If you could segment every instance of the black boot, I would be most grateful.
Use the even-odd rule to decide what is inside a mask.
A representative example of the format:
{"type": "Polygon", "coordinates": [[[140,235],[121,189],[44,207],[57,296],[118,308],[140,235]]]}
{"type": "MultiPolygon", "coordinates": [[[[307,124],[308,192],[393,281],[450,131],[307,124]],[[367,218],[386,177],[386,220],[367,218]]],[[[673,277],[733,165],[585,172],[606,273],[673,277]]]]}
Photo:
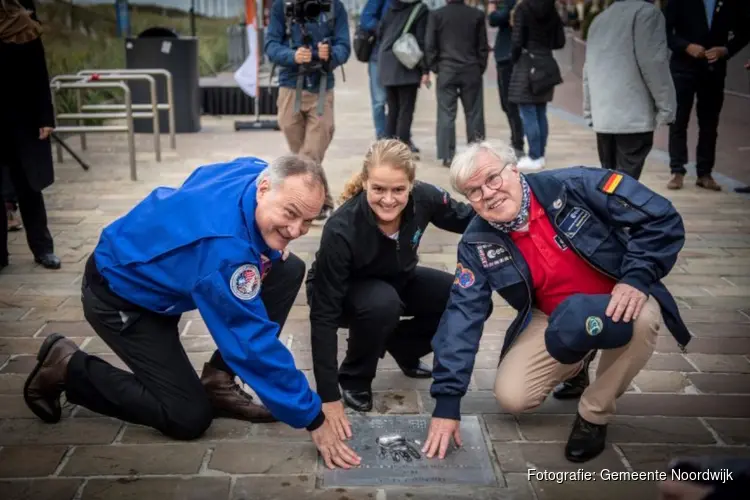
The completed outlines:
{"type": "Polygon", "coordinates": [[[373,405],[372,390],[342,390],[342,398],[345,404],[356,411],[363,412],[368,412],[372,410],[373,405]]]}
{"type": "Polygon", "coordinates": [[[399,366],[402,371],[407,377],[419,379],[430,378],[432,377],[432,372],[429,366],[423,362],[418,359],[415,365],[411,366],[403,365],[399,364],[399,366]]]}
{"type": "Polygon", "coordinates": [[[35,256],[35,262],[41,265],[47,269],[61,269],[61,262],[59,258],[55,254],[51,252],[35,256]]]}
{"type": "Polygon", "coordinates": [[[578,463],[588,461],[599,455],[605,449],[607,426],[594,424],[587,421],[578,414],[577,415],[565,449],[565,456],[569,461],[578,463]]]}
{"type": "Polygon", "coordinates": [[[596,351],[594,351],[585,358],[583,367],[579,373],[573,377],[557,385],[553,391],[553,396],[557,399],[562,400],[575,399],[580,398],[583,393],[590,383],[589,374],[589,365],[596,355],[596,351]]]}

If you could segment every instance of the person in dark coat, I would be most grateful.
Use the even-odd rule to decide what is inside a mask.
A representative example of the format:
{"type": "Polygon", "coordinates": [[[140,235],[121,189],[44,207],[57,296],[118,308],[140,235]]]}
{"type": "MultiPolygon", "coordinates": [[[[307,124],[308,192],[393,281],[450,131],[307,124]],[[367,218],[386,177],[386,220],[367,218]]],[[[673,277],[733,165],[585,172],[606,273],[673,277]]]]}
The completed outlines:
{"type": "Polygon", "coordinates": [[[517,3],[512,15],[512,33],[511,56],[514,66],[510,84],[509,101],[518,104],[528,145],[528,156],[521,159],[518,164],[520,169],[536,170],[545,166],[545,152],[548,134],[548,125],[545,106],[553,99],[554,86],[550,86],[541,92],[533,92],[531,84],[530,75],[532,67],[532,58],[548,73],[559,69],[551,51],[562,48],[565,43],[563,24],[556,9],[554,0],[522,0],[517,3]]]}
{"type": "MultiPolygon", "coordinates": [[[[7,169],[16,195],[29,246],[36,262],[49,269],[58,269],[62,265],[54,253],[53,242],[47,223],[47,216],[42,191],[54,182],[54,175],[50,136],[55,124],[46,60],[41,37],[42,29],[36,17],[32,0],[0,0],[0,65],[5,76],[0,79],[0,166],[7,169]]],[[[0,269],[8,265],[7,234],[7,217],[2,217],[5,224],[0,230],[0,269]]],[[[5,193],[4,189],[0,185],[0,193],[5,193]]]]}
{"type": "Polygon", "coordinates": [[[421,50],[425,53],[425,40],[429,9],[421,0],[394,0],[378,26],[378,38],[381,42],[378,58],[380,82],[386,88],[386,99],[388,109],[386,127],[386,137],[399,139],[407,145],[411,145],[411,129],[418,91],[420,84],[430,85],[429,69],[424,58],[411,70],[400,62],[393,51],[393,46],[402,34],[411,14],[414,9],[418,10],[408,32],[414,35],[421,50]]]}

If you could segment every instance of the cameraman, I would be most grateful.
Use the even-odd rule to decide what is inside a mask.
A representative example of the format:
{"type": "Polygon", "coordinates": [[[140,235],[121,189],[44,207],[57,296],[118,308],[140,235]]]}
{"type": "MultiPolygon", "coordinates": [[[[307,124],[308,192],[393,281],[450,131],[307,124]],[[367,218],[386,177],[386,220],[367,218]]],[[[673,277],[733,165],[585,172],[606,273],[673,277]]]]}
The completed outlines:
{"type": "Polygon", "coordinates": [[[321,164],[333,136],[334,130],[334,70],[346,62],[351,54],[351,46],[347,12],[341,0],[274,0],[270,15],[270,20],[265,40],[265,53],[274,64],[280,66],[279,79],[279,93],[277,103],[279,125],[285,136],[292,153],[305,155],[321,164]],[[303,10],[309,12],[310,6],[320,6],[321,13],[312,19],[300,15],[303,10]],[[302,89],[298,96],[296,89],[300,77],[302,89]],[[325,77],[325,88],[321,88],[322,78],[325,77]]]}

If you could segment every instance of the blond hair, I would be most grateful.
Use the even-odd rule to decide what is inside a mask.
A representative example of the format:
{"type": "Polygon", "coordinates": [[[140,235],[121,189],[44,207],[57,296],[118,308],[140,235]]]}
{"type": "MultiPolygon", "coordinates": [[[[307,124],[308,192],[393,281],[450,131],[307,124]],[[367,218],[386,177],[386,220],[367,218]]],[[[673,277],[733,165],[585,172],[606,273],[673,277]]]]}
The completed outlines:
{"type": "Polygon", "coordinates": [[[413,155],[408,145],[396,139],[383,139],[377,141],[372,144],[366,153],[361,171],[355,174],[346,184],[340,198],[342,203],[358,194],[364,190],[364,184],[367,180],[369,171],[372,167],[386,164],[402,171],[406,173],[410,183],[414,182],[416,171],[416,166],[413,159],[413,155]]]}

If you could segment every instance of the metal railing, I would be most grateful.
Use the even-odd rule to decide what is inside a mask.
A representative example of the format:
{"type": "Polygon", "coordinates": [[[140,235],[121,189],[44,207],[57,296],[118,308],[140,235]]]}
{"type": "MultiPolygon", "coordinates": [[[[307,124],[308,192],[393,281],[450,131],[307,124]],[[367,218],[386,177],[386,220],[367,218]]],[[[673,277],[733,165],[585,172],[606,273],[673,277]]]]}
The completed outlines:
{"type": "MultiPolygon", "coordinates": [[[[64,78],[59,77],[73,75],[62,75],[54,78],[50,85],[51,90],[55,92],[65,89],[85,90],[90,89],[118,88],[123,90],[125,111],[124,116],[126,121],[125,125],[89,125],[57,126],[54,131],[59,134],[74,133],[107,133],[126,132],[128,137],[128,145],[131,180],[136,181],[137,177],[132,103],[130,87],[121,80],[103,81],[87,81],[78,76],[78,81],[63,82],[64,78]]],[[[58,161],[62,160],[62,149],[58,143],[58,161]]],[[[55,100],[53,95],[53,109],[57,118],[66,114],[57,115],[55,107],[55,100]]]]}
{"type": "MultiPolygon", "coordinates": [[[[131,119],[151,119],[153,123],[153,137],[155,158],[157,162],[161,161],[160,129],[159,124],[159,114],[157,108],[157,99],[155,79],[151,75],[139,74],[130,74],[126,75],[92,75],[88,76],[80,75],[58,75],[52,79],[52,83],[59,81],[79,81],[77,82],[144,80],[149,83],[151,104],[147,106],[152,110],[149,112],[131,112],[131,119]]],[[[63,120],[69,119],[78,120],[79,126],[83,125],[83,120],[98,119],[127,119],[126,112],[112,112],[96,113],[80,111],[76,113],[63,113],[56,115],[56,119],[63,120]]],[[[85,131],[80,131],[82,147],[85,150],[85,131]]],[[[84,109],[80,106],[81,98],[79,89],[78,94],[79,109],[84,109]]],[[[124,108],[123,104],[118,106],[119,110],[124,108]]],[[[137,105],[130,105],[132,110],[137,105]]]]}
{"type": "MultiPolygon", "coordinates": [[[[158,103],[158,95],[157,98],[157,110],[168,112],[168,119],[170,142],[170,149],[176,149],[174,97],[173,77],[169,71],[164,69],[92,69],[80,71],[76,74],[84,76],[97,75],[127,75],[134,74],[143,75],[162,76],[165,78],[167,103],[158,103]]],[[[120,111],[124,109],[122,105],[112,104],[91,104],[82,106],[81,111],[120,111]]],[[[140,111],[151,109],[151,106],[147,104],[134,104],[132,109],[140,111]]]]}

